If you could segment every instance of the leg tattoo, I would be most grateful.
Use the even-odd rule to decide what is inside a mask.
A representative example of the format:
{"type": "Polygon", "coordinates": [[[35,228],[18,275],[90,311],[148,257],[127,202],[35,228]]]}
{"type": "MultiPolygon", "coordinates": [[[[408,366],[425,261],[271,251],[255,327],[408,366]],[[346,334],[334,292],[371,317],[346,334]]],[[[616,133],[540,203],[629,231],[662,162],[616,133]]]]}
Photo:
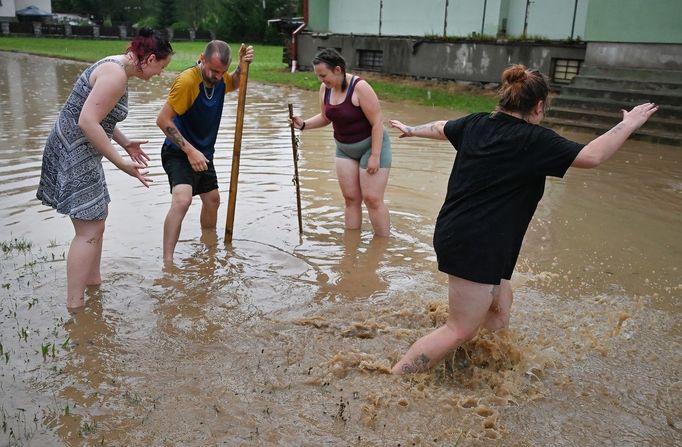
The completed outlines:
{"type": "Polygon", "coordinates": [[[403,365],[402,369],[403,373],[414,373],[426,371],[428,368],[428,364],[430,360],[424,353],[422,353],[414,359],[411,364],[407,364],[403,365]]]}

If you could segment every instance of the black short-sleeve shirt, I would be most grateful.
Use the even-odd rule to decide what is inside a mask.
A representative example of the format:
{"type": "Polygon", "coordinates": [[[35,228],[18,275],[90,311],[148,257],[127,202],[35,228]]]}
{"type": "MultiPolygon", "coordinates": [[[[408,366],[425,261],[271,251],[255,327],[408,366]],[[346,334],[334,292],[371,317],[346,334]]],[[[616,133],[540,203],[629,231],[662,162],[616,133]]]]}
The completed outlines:
{"type": "Polygon", "coordinates": [[[565,139],[549,129],[525,121],[506,113],[479,113],[446,122],[444,133],[458,151],[449,180],[446,198],[438,216],[434,236],[434,244],[440,271],[483,284],[499,284],[501,279],[510,279],[519,254],[524,235],[544,191],[546,176],[563,177],[584,145],[565,139]]]}

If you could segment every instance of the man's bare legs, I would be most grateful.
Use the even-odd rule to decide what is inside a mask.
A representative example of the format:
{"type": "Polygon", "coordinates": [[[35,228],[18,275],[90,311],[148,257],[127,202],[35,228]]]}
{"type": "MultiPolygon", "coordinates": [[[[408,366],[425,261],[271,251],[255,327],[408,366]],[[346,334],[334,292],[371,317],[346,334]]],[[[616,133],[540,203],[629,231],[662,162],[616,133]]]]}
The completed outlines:
{"type": "Polygon", "coordinates": [[[216,228],[217,222],[217,214],[220,204],[220,195],[218,189],[213,190],[199,195],[202,201],[202,206],[200,218],[201,228],[206,229],[216,228]]]}
{"type": "Polygon", "coordinates": [[[173,256],[175,247],[179,238],[183,220],[192,202],[192,186],[187,184],[179,184],[173,187],[171,207],[168,212],[164,223],[163,246],[163,257],[164,263],[169,263],[173,261],[173,256]]]}
{"type": "MultiPolygon", "coordinates": [[[[172,262],[175,248],[180,235],[183,220],[192,202],[192,186],[185,184],[179,184],[173,187],[171,207],[166,217],[164,224],[163,253],[164,262],[168,263],[172,262]]],[[[220,196],[218,188],[213,190],[199,195],[202,201],[202,207],[200,217],[200,222],[202,229],[216,228],[217,222],[217,213],[220,203],[220,196]]]]}

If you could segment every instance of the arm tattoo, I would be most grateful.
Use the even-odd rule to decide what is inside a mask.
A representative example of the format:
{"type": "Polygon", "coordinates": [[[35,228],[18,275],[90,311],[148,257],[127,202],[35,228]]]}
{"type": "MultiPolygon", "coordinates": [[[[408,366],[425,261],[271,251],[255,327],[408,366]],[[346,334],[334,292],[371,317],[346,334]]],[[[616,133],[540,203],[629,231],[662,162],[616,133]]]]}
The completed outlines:
{"type": "Polygon", "coordinates": [[[181,134],[173,127],[167,127],[166,129],[166,133],[168,136],[177,146],[182,147],[184,146],[184,140],[181,134]]]}
{"type": "Polygon", "coordinates": [[[613,128],[609,131],[609,134],[617,134],[623,127],[623,123],[621,122],[618,124],[613,128]]]}
{"type": "Polygon", "coordinates": [[[430,123],[410,128],[413,135],[415,132],[422,131],[427,131],[429,136],[439,135],[438,129],[435,121],[430,123]]]}
{"type": "Polygon", "coordinates": [[[403,365],[402,369],[403,373],[414,373],[426,371],[428,368],[428,364],[430,360],[424,353],[422,353],[412,360],[411,364],[407,364],[403,365]]]}

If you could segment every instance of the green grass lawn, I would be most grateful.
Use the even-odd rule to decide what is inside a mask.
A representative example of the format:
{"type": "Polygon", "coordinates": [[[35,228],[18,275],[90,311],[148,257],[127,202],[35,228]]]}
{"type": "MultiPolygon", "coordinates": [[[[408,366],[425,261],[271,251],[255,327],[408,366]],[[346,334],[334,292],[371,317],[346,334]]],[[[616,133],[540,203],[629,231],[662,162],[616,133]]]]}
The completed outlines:
{"type": "MultiPolygon", "coordinates": [[[[391,101],[409,101],[417,104],[441,107],[464,112],[489,111],[495,107],[496,100],[490,93],[478,90],[452,89],[452,83],[438,83],[394,78],[368,73],[368,79],[380,99],[391,101]]],[[[0,51],[12,51],[92,62],[105,56],[124,53],[129,42],[121,40],[103,40],[64,38],[0,37],[0,51]]],[[[249,76],[251,80],[268,83],[289,85],[308,90],[318,90],[320,84],[313,72],[302,72],[290,73],[286,64],[282,63],[282,46],[254,44],[255,58],[249,69],[249,76]]],[[[178,72],[195,63],[205,46],[206,42],[172,42],[175,53],[167,71],[178,72]]],[[[232,50],[236,53],[241,43],[231,43],[232,50]]]]}

